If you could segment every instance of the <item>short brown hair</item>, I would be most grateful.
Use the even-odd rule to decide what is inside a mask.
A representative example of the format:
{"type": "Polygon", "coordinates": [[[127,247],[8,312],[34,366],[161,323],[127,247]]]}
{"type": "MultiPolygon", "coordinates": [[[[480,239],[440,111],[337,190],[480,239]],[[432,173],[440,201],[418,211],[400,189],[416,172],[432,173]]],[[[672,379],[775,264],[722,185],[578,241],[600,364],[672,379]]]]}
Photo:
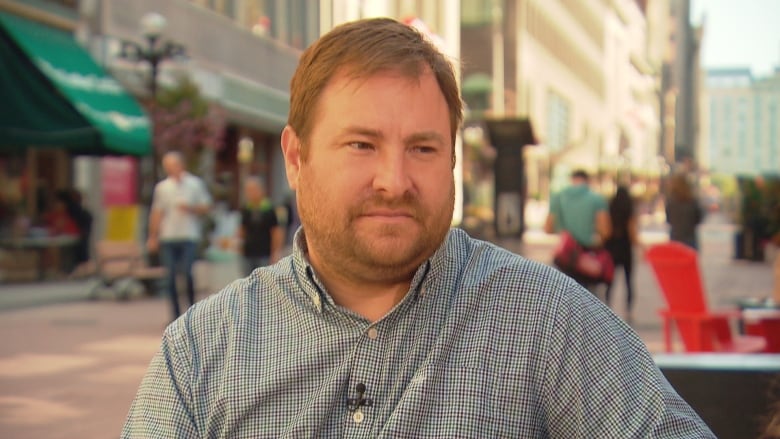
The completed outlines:
{"type": "MultiPolygon", "coordinates": [[[[290,108],[288,123],[305,146],[311,132],[319,98],[324,88],[337,72],[343,71],[352,78],[365,78],[385,70],[398,71],[409,77],[419,78],[425,65],[432,70],[448,105],[453,146],[462,118],[462,103],[452,64],[434,45],[414,28],[389,18],[373,18],[350,22],[337,26],[304,51],[291,81],[290,98],[290,108]]],[[[302,146],[301,156],[306,158],[306,147],[302,146]]]]}
{"type": "Polygon", "coordinates": [[[672,199],[684,201],[689,201],[694,199],[693,191],[687,177],[684,173],[679,173],[672,175],[672,176],[669,182],[669,194],[672,199]]]}

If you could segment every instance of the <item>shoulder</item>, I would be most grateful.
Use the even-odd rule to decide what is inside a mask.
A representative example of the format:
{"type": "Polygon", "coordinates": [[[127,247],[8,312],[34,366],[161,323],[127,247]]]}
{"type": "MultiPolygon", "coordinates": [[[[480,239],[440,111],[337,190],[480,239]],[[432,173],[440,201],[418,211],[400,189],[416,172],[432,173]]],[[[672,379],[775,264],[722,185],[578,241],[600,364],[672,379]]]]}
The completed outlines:
{"type": "Polygon", "coordinates": [[[188,185],[195,187],[201,188],[205,188],[205,184],[204,180],[197,176],[193,174],[189,173],[185,173],[183,179],[184,183],[188,185]]]}
{"type": "Polygon", "coordinates": [[[606,197],[598,192],[595,192],[597,191],[591,189],[588,192],[591,199],[601,204],[608,205],[609,203],[606,197]]]}
{"type": "MultiPolygon", "coordinates": [[[[257,271],[253,275],[235,280],[216,293],[202,300],[191,307],[165,330],[168,339],[191,358],[223,351],[234,341],[239,334],[262,330],[262,323],[279,310],[279,301],[284,299],[288,287],[292,280],[279,268],[268,267],[257,271]]],[[[219,360],[215,357],[211,366],[215,367],[219,360]]],[[[205,359],[200,364],[204,367],[209,367],[205,359]]]]}
{"type": "Polygon", "coordinates": [[[160,191],[168,190],[168,189],[172,187],[172,180],[169,178],[165,178],[157,183],[155,186],[155,190],[160,191]]]}
{"type": "Polygon", "coordinates": [[[452,231],[448,240],[448,244],[451,261],[445,272],[450,276],[458,276],[459,290],[473,292],[488,301],[490,296],[494,296],[504,302],[524,305],[544,303],[548,304],[559,296],[567,294],[568,290],[579,287],[573,280],[551,266],[531,260],[491,243],[469,237],[462,230],[452,231]]]}
{"type": "Polygon", "coordinates": [[[154,186],[154,197],[159,199],[161,197],[168,197],[174,192],[175,188],[170,178],[165,179],[160,181],[154,186]]]}
{"type": "MultiPolygon", "coordinates": [[[[468,343],[478,352],[483,347],[506,346],[496,358],[498,362],[514,363],[526,355],[569,357],[576,355],[571,338],[574,334],[593,333],[610,334],[605,339],[625,335],[619,319],[602,304],[597,297],[552,266],[531,260],[489,243],[473,239],[460,240],[460,247],[447,266],[432,271],[441,292],[442,307],[447,308],[448,320],[460,328],[468,328],[468,343]]],[[[590,347],[577,346],[577,350],[598,349],[599,339],[580,340],[590,347]]]]}

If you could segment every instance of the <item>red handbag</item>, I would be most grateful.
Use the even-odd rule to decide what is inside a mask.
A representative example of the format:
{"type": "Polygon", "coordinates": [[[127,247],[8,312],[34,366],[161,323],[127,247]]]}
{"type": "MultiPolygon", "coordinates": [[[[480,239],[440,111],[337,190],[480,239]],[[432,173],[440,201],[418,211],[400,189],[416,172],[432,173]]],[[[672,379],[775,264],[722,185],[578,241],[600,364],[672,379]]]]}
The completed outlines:
{"type": "Polygon", "coordinates": [[[589,282],[599,283],[600,282],[611,283],[614,276],[614,263],[611,256],[605,248],[589,249],[585,248],[578,243],[569,232],[563,231],[560,235],[560,241],[554,253],[553,263],[564,273],[577,279],[582,279],[589,282]]]}

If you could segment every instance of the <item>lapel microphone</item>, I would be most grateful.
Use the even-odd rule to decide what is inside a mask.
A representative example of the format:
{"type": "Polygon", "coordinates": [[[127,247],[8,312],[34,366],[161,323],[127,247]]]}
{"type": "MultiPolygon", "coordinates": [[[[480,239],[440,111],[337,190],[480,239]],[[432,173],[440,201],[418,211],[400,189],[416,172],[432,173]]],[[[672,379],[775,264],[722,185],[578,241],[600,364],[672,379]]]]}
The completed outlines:
{"type": "Polygon", "coordinates": [[[355,388],[357,394],[357,398],[347,398],[347,404],[348,410],[352,412],[357,410],[361,407],[370,407],[373,405],[373,401],[368,398],[363,398],[366,391],[366,386],[362,383],[358,383],[355,388]]]}

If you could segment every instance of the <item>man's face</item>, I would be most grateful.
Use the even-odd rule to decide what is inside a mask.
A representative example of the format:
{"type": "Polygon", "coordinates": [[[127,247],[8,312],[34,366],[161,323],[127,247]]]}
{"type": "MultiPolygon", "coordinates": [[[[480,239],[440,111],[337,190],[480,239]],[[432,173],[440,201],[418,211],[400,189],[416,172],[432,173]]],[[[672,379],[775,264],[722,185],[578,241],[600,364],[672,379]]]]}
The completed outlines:
{"type": "Polygon", "coordinates": [[[174,178],[178,178],[182,173],[183,167],[179,159],[173,156],[165,156],[163,159],[163,167],[167,175],[174,178]]]}
{"type": "Polygon", "coordinates": [[[366,282],[398,281],[410,277],[416,268],[438,248],[450,227],[454,204],[454,184],[452,162],[452,145],[447,104],[432,73],[427,70],[417,81],[389,71],[356,81],[337,74],[323,91],[314,115],[315,119],[308,144],[308,155],[305,162],[300,157],[301,141],[290,127],[286,127],[282,140],[289,183],[296,191],[300,215],[306,236],[310,259],[315,268],[325,266],[345,277],[366,282]]]}
{"type": "Polygon", "coordinates": [[[264,194],[263,188],[255,182],[250,181],[245,184],[245,193],[247,201],[253,203],[257,203],[263,200],[264,194]]]}

